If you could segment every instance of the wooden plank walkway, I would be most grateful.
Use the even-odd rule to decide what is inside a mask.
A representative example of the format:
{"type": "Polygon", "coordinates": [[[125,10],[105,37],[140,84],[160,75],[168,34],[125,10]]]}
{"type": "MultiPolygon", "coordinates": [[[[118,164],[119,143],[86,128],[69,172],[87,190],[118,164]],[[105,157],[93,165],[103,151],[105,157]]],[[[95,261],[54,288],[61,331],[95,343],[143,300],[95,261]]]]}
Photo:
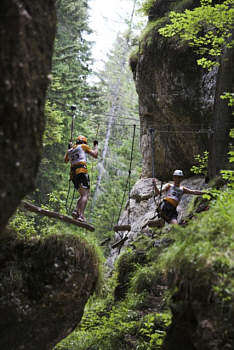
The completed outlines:
{"type": "Polygon", "coordinates": [[[94,230],[95,232],[95,228],[86,222],[82,222],[74,219],[70,217],[54,212],[41,208],[24,201],[22,201],[22,204],[24,208],[28,210],[36,213],[40,215],[46,216],[48,217],[57,219],[62,221],[68,223],[81,227],[93,232],[94,230]]]}
{"type": "Polygon", "coordinates": [[[114,230],[115,232],[122,231],[131,231],[131,225],[116,225],[114,226],[114,230]]]}

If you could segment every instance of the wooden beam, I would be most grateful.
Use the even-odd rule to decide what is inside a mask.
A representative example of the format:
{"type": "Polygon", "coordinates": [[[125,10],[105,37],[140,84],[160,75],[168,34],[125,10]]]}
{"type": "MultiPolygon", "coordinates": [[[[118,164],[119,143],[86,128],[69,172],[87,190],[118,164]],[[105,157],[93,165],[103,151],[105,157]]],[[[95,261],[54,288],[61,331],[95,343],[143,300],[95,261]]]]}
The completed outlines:
{"type": "Polygon", "coordinates": [[[106,239],[100,242],[101,247],[102,246],[109,242],[111,239],[112,238],[106,238],[106,239]]]}
{"type": "Polygon", "coordinates": [[[120,231],[131,231],[131,225],[116,225],[115,224],[114,229],[115,232],[120,231]]]}
{"type": "Polygon", "coordinates": [[[113,249],[119,246],[119,245],[123,245],[124,243],[128,238],[127,234],[125,237],[124,237],[120,240],[113,244],[112,247],[113,249]]]}
{"type": "Polygon", "coordinates": [[[164,222],[165,223],[163,219],[159,218],[161,219],[153,220],[149,220],[145,226],[154,227],[160,228],[164,226],[164,222]]]}
{"type": "Polygon", "coordinates": [[[94,227],[85,222],[83,222],[79,221],[67,216],[54,212],[41,208],[24,201],[22,201],[22,204],[24,208],[30,211],[37,213],[37,214],[60,220],[86,229],[93,232],[95,229],[94,227]]]}

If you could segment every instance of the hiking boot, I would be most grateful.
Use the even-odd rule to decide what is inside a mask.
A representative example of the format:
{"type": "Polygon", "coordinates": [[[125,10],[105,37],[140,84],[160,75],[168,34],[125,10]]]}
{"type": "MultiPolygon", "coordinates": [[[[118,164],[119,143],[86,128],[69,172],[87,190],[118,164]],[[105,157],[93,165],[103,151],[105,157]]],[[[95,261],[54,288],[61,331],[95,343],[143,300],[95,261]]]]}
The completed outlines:
{"type": "Polygon", "coordinates": [[[77,211],[75,210],[74,210],[71,215],[73,215],[71,216],[75,219],[78,219],[79,215],[77,211]]]}
{"type": "Polygon", "coordinates": [[[81,222],[85,222],[86,221],[84,217],[82,216],[80,216],[76,219],[81,222]]]}

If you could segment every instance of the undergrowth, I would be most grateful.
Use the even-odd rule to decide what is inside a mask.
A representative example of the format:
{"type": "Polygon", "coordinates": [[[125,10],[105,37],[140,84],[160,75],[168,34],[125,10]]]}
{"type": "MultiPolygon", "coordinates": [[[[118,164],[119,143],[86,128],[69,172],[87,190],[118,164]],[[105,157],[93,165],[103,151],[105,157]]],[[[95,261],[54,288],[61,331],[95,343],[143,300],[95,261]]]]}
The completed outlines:
{"type": "Polygon", "coordinates": [[[231,306],[234,293],[233,266],[234,238],[234,191],[229,188],[219,195],[219,199],[215,202],[208,212],[197,215],[187,228],[182,228],[178,226],[173,229],[173,233],[175,240],[174,244],[167,249],[160,257],[159,268],[166,273],[173,275],[173,280],[171,284],[170,289],[177,288],[183,280],[189,289],[195,291],[201,290],[206,291],[205,298],[211,298],[215,299],[217,304],[231,306]]]}
{"type": "Polygon", "coordinates": [[[132,245],[121,254],[114,271],[112,278],[107,281],[107,288],[102,298],[94,300],[87,306],[81,323],[75,331],[54,349],[59,350],[66,349],[73,350],[122,350],[135,349],[142,350],[161,349],[165,337],[171,322],[171,316],[170,307],[175,307],[173,297],[180,292],[182,297],[176,307],[183,307],[183,303],[189,300],[209,308],[209,312],[216,312],[217,317],[223,322],[230,322],[230,316],[233,312],[233,297],[234,293],[233,270],[233,254],[234,242],[233,238],[234,218],[234,190],[228,187],[225,191],[219,194],[219,198],[212,203],[209,210],[195,216],[186,227],[174,226],[162,236],[156,236],[162,241],[171,240],[172,244],[158,247],[154,243],[155,238],[148,237],[142,234],[132,245]],[[116,296],[116,289],[123,292],[116,296]]]}

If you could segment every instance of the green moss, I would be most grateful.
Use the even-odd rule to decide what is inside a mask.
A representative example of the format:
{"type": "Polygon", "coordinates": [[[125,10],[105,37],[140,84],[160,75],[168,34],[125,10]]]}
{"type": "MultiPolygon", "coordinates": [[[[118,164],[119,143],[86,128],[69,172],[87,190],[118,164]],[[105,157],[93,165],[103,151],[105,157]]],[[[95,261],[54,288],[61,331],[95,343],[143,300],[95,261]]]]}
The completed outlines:
{"type": "Polygon", "coordinates": [[[194,0],[181,0],[179,1],[178,1],[174,3],[172,3],[171,10],[178,12],[181,12],[185,10],[185,9],[189,9],[193,7],[194,7],[194,2],[195,4],[194,0]]]}
{"type": "Polygon", "coordinates": [[[130,280],[137,268],[137,264],[144,264],[145,260],[145,255],[144,251],[141,252],[130,249],[126,249],[124,253],[120,256],[117,262],[115,275],[116,273],[116,286],[114,292],[115,298],[116,300],[120,300],[124,298],[125,297],[129,287],[130,280]]]}
{"type": "Polygon", "coordinates": [[[141,48],[143,46],[150,46],[153,42],[154,37],[157,33],[158,29],[162,27],[167,23],[168,19],[168,17],[162,17],[158,19],[157,20],[148,22],[147,26],[146,27],[143,31],[139,39],[140,44],[141,48]]]}
{"type": "Polygon", "coordinates": [[[159,280],[159,271],[153,265],[151,266],[139,267],[135,274],[134,275],[131,281],[131,288],[132,292],[134,292],[138,294],[142,293],[144,291],[152,292],[158,284],[159,280]]]}
{"type": "Polygon", "coordinates": [[[132,49],[132,51],[129,58],[129,65],[133,73],[135,72],[138,60],[139,48],[140,47],[136,47],[136,49],[135,47],[133,51],[132,49]]]}
{"type": "MultiPolygon", "coordinates": [[[[145,46],[148,47],[152,45],[153,41],[155,35],[159,35],[158,30],[166,25],[169,21],[169,15],[170,11],[182,12],[183,10],[192,8],[194,5],[194,0],[177,0],[179,1],[168,2],[168,10],[165,12],[163,17],[157,17],[157,13],[155,13],[155,20],[150,20],[140,36],[139,41],[141,50],[139,51],[142,53],[141,51],[145,46]]],[[[149,15],[150,11],[159,0],[146,0],[143,4],[141,10],[142,11],[144,15],[149,15]]],[[[166,38],[162,38],[163,41],[166,38]]]]}
{"type": "MultiPolygon", "coordinates": [[[[184,10],[185,9],[189,9],[193,6],[194,6],[195,1],[193,0],[178,0],[176,1],[168,2],[168,10],[171,10],[180,12],[184,10]]],[[[156,3],[160,1],[158,0],[145,0],[143,3],[140,11],[146,16],[147,16],[150,14],[150,10],[152,10],[156,3]]]]}
{"type": "Polygon", "coordinates": [[[149,12],[150,10],[155,4],[158,0],[145,0],[142,5],[141,10],[143,14],[147,16],[148,14],[149,16],[149,12]]]}

